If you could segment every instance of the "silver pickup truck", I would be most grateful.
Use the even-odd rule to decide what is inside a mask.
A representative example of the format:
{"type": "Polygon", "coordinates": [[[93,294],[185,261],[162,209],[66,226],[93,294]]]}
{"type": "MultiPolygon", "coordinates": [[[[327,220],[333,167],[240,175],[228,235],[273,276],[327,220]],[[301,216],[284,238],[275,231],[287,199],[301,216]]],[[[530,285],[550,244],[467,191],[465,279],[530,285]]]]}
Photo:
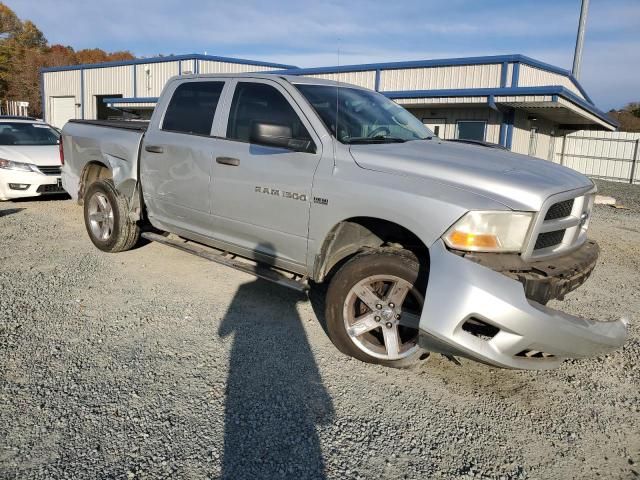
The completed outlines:
{"type": "Polygon", "coordinates": [[[563,166],[485,146],[442,141],[407,111],[376,92],[350,85],[302,77],[261,74],[180,76],[167,82],[150,122],[71,121],[63,128],[63,187],[84,206],[84,218],[90,239],[100,249],[111,253],[133,248],[142,236],[297,289],[327,281],[325,320],[329,336],[339,350],[363,361],[398,367],[414,363],[425,350],[466,357],[500,367],[540,370],[557,366],[565,359],[597,355],[622,346],[626,336],[626,321],[603,322],[569,315],[545,306],[550,299],[559,299],[583,283],[595,267],[599,251],[597,244],[586,237],[596,188],[588,178],[563,166]]]}

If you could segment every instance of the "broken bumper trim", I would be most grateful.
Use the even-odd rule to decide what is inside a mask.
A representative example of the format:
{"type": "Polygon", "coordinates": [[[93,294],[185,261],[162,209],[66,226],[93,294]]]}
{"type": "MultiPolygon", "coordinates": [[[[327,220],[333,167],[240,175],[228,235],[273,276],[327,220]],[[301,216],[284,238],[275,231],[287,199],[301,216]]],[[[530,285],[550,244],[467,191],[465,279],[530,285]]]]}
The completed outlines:
{"type": "Polygon", "coordinates": [[[568,293],[576,289],[588,279],[596,265],[600,250],[598,244],[592,240],[587,240],[582,246],[570,253],[550,259],[531,262],[524,262],[518,254],[475,253],[453,252],[465,258],[515,279],[524,285],[526,298],[544,304],[553,299],[561,299],[568,293]]]}
{"type": "Polygon", "coordinates": [[[522,283],[503,274],[461,257],[447,250],[443,242],[439,240],[430,248],[430,271],[425,303],[420,322],[420,345],[428,350],[465,356],[478,361],[505,368],[530,369],[546,369],[558,366],[564,359],[594,356],[616,349],[624,343],[627,333],[627,321],[604,322],[577,317],[548,307],[526,298],[522,283]],[[473,334],[462,326],[470,320],[483,322],[499,330],[490,337],[473,334]],[[521,354],[531,352],[544,352],[545,356],[534,358],[521,354]]]}

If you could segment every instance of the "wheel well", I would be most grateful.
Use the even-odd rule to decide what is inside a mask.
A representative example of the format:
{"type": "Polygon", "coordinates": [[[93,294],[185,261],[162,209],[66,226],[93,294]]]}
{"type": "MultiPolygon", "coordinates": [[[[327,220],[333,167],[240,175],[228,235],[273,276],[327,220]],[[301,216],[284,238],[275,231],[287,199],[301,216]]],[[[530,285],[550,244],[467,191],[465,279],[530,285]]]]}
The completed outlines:
{"type": "Polygon", "coordinates": [[[428,262],[428,248],[416,235],[406,228],[393,222],[381,219],[369,217],[355,217],[339,223],[330,231],[323,243],[321,251],[316,260],[314,271],[314,278],[315,282],[321,282],[327,277],[331,277],[336,270],[354,255],[364,250],[384,246],[407,250],[415,254],[420,261],[428,262]]]}
{"type": "Polygon", "coordinates": [[[85,166],[81,175],[78,196],[78,201],[81,203],[85,192],[91,184],[98,180],[112,178],[112,171],[106,166],[99,162],[90,162],[85,166]]]}

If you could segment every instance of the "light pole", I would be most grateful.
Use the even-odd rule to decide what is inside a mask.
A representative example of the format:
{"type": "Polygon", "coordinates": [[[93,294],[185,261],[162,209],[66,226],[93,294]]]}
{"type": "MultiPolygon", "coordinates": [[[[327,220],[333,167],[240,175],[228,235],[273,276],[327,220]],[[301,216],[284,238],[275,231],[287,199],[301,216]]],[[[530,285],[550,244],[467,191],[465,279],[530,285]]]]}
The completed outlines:
{"type": "Polygon", "coordinates": [[[589,5],[589,0],[582,0],[580,16],[573,63],[572,73],[575,78],[578,79],[580,75],[582,57],[587,17],[589,5]]]}

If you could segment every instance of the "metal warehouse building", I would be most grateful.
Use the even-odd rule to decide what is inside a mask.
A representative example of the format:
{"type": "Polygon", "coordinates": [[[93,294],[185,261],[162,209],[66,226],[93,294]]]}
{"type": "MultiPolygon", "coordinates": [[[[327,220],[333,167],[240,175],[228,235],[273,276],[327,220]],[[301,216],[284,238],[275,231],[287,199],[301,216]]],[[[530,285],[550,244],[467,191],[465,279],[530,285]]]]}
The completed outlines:
{"type": "Polygon", "coordinates": [[[108,63],[51,68],[42,70],[42,96],[45,120],[59,128],[70,118],[105,119],[126,111],[148,117],[166,81],[174,75],[197,73],[275,72],[336,80],[377,90],[410,110],[443,139],[460,138],[496,143],[516,152],[556,161],[559,149],[563,150],[567,134],[581,130],[615,131],[617,124],[597,108],[577,80],[566,70],[520,55],[511,55],[387,63],[299,69],[295,67],[256,61],[193,54],[108,63]]]}

